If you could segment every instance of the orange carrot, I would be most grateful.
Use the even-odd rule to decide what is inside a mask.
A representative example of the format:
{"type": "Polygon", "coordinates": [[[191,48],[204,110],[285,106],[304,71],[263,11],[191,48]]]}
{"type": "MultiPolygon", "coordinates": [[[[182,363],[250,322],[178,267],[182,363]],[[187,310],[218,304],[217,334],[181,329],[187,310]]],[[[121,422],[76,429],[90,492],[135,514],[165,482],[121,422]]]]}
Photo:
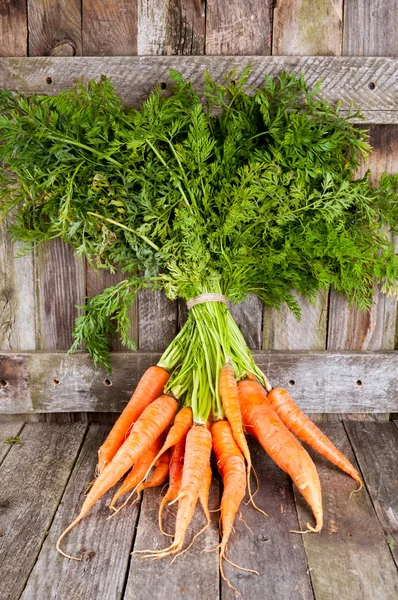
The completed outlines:
{"type": "Polygon", "coordinates": [[[244,385],[239,385],[239,398],[242,416],[245,429],[258,440],[264,449],[282,470],[288,473],[310,506],[316,519],[316,528],[306,525],[310,531],[319,532],[323,524],[323,515],[320,482],[315,466],[310,456],[294,436],[281,421],[276,413],[268,403],[258,403],[260,394],[256,382],[246,380],[244,385]]]}
{"type": "Polygon", "coordinates": [[[171,395],[163,395],[147,406],[137,420],[130,434],[109,465],[106,466],[94,483],[84,502],[78,517],[67,527],[58,540],[56,547],[59,552],[65,556],[77,560],[81,559],[66,555],[60,548],[60,544],[63,538],[88,512],[97,501],[101,497],[127,472],[145,450],[151,446],[154,442],[169,425],[177,410],[177,402],[171,395]]]}
{"type": "Polygon", "coordinates": [[[108,508],[113,508],[117,500],[123,495],[139,484],[145,476],[154,458],[157,454],[163,442],[162,436],[159,436],[152,445],[143,452],[138,459],[129,473],[128,473],[123,482],[113,497],[111,502],[108,508]]]}
{"type": "Polygon", "coordinates": [[[206,471],[210,459],[211,447],[211,432],[203,425],[194,425],[187,434],[182,478],[180,491],[176,499],[179,501],[176,522],[175,534],[173,543],[167,548],[151,553],[159,558],[178,552],[182,549],[187,529],[191,521],[197,502],[202,481],[206,471]]]}
{"type": "Polygon", "coordinates": [[[163,530],[162,521],[162,515],[164,507],[168,501],[170,502],[176,499],[179,493],[181,486],[184,459],[185,447],[185,436],[172,448],[169,467],[169,487],[167,492],[161,502],[158,515],[159,527],[161,531],[164,535],[169,535],[163,530]]]}
{"type": "Polygon", "coordinates": [[[316,451],[349,475],[358,482],[359,486],[358,490],[362,488],[362,481],[357,471],[347,458],[340,452],[320,429],[300,410],[286,390],[282,388],[273,388],[268,394],[267,399],[270,404],[284,424],[298,437],[305,442],[316,451]]]}
{"type": "Polygon", "coordinates": [[[205,471],[199,491],[199,499],[207,521],[207,523],[203,530],[209,526],[211,521],[208,505],[210,490],[212,479],[212,471],[211,466],[209,461],[206,467],[205,471]]]}
{"type": "Polygon", "coordinates": [[[109,464],[116,452],[124,442],[126,438],[126,434],[146,407],[154,400],[162,394],[164,386],[169,378],[168,372],[159,366],[150,366],[146,371],[140,380],[129,402],[126,406],[111,430],[107,438],[98,451],[98,457],[97,472],[101,473],[107,464],[109,464]]]}
{"type": "Polygon", "coordinates": [[[229,359],[221,370],[220,381],[220,391],[223,407],[231,428],[233,436],[236,442],[244,456],[247,464],[247,476],[249,492],[250,492],[250,482],[251,460],[250,453],[243,429],[242,418],[239,406],[237,382],[236,382],[232,365],[229,359]]]}
{"type": "Polygon", "coordinates": [[[211,429],[213,448],[216,455],[218,467],[220,471],[223,483],[223,492],[221,502],[221,510],[222,540],[220,546],[219,564],[222,578],[227,582],[230,587],[236,591],[236,589],[225,576],[223,568],[223,559],[229,560],[225,558],[226,548],[233,527],[233,523],[240,504],[245,495],[246,489],[246,475],[244,458],[233,436],[230,424],[225,420],[214,423],[211,429]]]}
{"type": "Polygon", "coordinates": [[[137,499],[139,499],[143,490],[163,485],[167,481],[169,474],[169,464],[170,454],[167,449],[157,460],[155,464],[155,468],[149,480],[142,482],[137,488],[137,499]]]}

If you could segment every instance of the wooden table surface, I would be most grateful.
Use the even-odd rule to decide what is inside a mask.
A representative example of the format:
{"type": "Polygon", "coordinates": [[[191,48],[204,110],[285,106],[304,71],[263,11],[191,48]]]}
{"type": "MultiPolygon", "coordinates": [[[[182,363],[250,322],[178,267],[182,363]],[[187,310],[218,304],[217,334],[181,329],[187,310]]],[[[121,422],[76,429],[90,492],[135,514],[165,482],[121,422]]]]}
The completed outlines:
{"type": "MultiPolygon", "coordinates": [[[[90,514],[65,539],[64,550],[82,557],[81,563],[66,559],[56,553],[55,544],[60,533],[76,515],[84,499],[84,492],[94,473],[97,451],[108,430],[107,426],[95,424],[60,425],[40,423],[9,422],[0,425],[0,600],[48,600],[105,600],[163,598],[199,600],[234,599],[234,592],[220,579],[218,569],[218,513],[213,511],[211,526],[195,543],[190,551],[176,559],[145,560],[131,551],[165,547],[169,541],[158,531],[157,514],[161,489],[145,491],[143,500],[107,521],[110,492],[93,508],[90,514]],[[13,435],[20,435],[21,444],[8,444],[3,441],[13,435]]],[[[258,505],[270,515],[268,519],[249,506],[242,505],[242,520],[237,519],[228,550],[229,558],[240,565],[258,570],[258,576],[225,566],[226,573],[245,599],[257,598],[275,600],[395,600],[398,596],[398,428],[395,422],[347,422],[326,423],[322,428],[335,443],[358,467],[364,479],[365,489],[349,498],[356,484],[347,476],[318,456],[314,458],[322,483],[325,526],[320,534],[299,535],[288,531],[303,528],[312,518],[308,508],[287,477],[268,457],[256,443],[251,444],[253,462],[259,478],[260,489],[256,497],[258,505]]],[[[213,509],[219,505],[220,489],[218,480],[214,477],[209,507],[213,509]]],[[[198,507],[187,540],[205,523],[198,507]]],[[[165,527],[172,532],[174,515],[165,511],[165,527]]]]}

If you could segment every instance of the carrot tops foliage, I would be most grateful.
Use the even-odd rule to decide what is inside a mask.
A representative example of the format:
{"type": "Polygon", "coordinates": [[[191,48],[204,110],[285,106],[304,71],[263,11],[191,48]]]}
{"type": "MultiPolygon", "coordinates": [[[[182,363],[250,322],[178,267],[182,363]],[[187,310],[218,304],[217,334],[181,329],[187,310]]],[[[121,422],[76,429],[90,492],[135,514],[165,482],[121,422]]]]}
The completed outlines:
{"type": "Polygon", "coordinates": [[[398,261],[388,234],[398,230],[397,176],[383,175],[377,188],[371,185],[368,174],[356,179],[358,164],[371,151],[366,134],[317,96],[318,87],[310,91],[302,77],[285,74],[274,80],[267,78],[259,90],[247,86],[249,68],[236,80],[232,74],[220,85],[205,74],[204,105],[195,89],[176,72],[171,72],[173,88],[167,97],[157,88],[138,110],[123,105],[105,76],[52,97],[16,95],[5,91],[0,92],[0,158],[3,164],[0,174],[0,208],[2,217],[13,210],[14,222],[9,231],[15,240],[25,241],[27,249],[58,236],[97,269],[121,267],[127,280],[88,300],[85,314],[77,319],[74,333],[76,349],[84,339],[96,363],[110,369],[107,336],[116,327],[130,348],[128,310],[140,286],[166,290],[167,297],[188,299],[205,292],[221,292],[237,303],[251,292],[276,309],[284,302],[299,316],[299,308],[292,290],[313,299],[319,289],[333,286],[363,310],[370,307],[374,282],[382,282],[384,292],[397,293],[398,261]]]}

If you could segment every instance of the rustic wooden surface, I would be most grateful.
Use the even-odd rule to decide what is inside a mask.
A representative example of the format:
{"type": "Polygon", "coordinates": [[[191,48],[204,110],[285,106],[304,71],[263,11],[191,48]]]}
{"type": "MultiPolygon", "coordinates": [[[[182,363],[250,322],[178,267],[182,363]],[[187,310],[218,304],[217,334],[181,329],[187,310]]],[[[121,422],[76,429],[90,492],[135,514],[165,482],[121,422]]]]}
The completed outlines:
{"type": "MultiPolygon", "coordinates": [[[[361,598],[365,600],[394,600],[398,593],[398,580],[396,568],[379,521],[373,508],[371,500],[366,492],[354,494],[350,499],[350,494],[356,485],[353,480],[323,459],[310,451],[318,470],[323,493],[324,527],[319,535],[303,535],[313,589],[317,600],[334,600],[338,598],[361,598]]],[[[356,465],[355,458],[342,423],[328,423],[321,428],[339,449],[356,465]]],[[[313,518],[299,493],[295,488],[295,495],[301,529],[306,529],[306,522],[313,524],[313,518]]],[[[387,471],[379,474],[382,481],[389,477],[387,471]]],[[[388,449],[383,445],[382,455],[388,449]]],[[[367,468],[361,474],[369,473],[367,468]]],[[[388,427],[388,423],[379,426],[388,427]]]]}
{"type": "MultiPolygon", "coordinates": [[[[129,507],[111,520],[106,520],[111,491],[64,540],[64,549],[83,558],[81,562],[71,561],[56,553],[55,544],[60,532],[75,516],[84,498],[84,490],[93,477],[98,448],[109,428],[102,426],[28,424],[21,430],[22,445],[11,447],[0,468],[0,563],[1,599],[79,600],[83,599],[110,600],[158,598],[203,600],[234,599],[234,594],[218,577],[218,551],[206,552],[217,545],[219,538],[217,530],[218,513],[212,513],[212,526],[194,545],[190,551],[174,560],[144,561],[130,551],[164,546],[169,541],[157,532],[156,513],[162,492],[159,488],[145,492],[141,507],[129,507]]],[[[389,495],[393,489],[390,469],[384,469],[386,457],[391,451],[392,423],[349,425],[338,423],[324,425],[323,429],[354,462],[352,444],[366,485],[363,491],[349,499],[349,494],[355,487],[353,480],[318,456],[314,457],[323,489],[325,526],[321,534],[300,536],[288,532],[312,519],[309,511],[293,489],[288,477],[277,468],[254,440],[250,440],[250,447],[259,479],[260,489],[256,496],[257,504],[269,513],[269,519],[242,504],[242,516],[253,535],[238,517],[229,544],[228,557],[242,566],[258,569],[259,576],[238,571],[226,563],[225,571],[244,598],[323,600],[359,600],[391,600],[397,597],[397,571],[388,543],[392,543],[391,530],[387,531],[385,517],[397,518],[396,495],[389,495]],[[374,460],[369,459],[371,443],[374,460]]],[[[218,478],[213,478],[211,508],[217,507],[220,496],[218,478]]],[[[191,533],[204,522],[198,507],[191,533]]],[[[165,510],[165,526],[173,530],[173,515],[165,510]]],[[[14,433],[22,427],[15,423],[14,433]]]]}
{"type": "Polygon", "coordinates": [[[0,465],[8,453],[11,449],[13,445],[10,439],[11,438],[19,435],[23,427],[24,423],[16,421],[17,422],[4,423],[0,423],[0,465]]]}
{"type": "Polygon", "coordinates": [[[81,424],[63,426],[40,424],[27,424],[21,434],[22,445],[14,444],[0,468],[1,485],[0,496],[0,537],[1,591],[2,600],[14,600],[20,596],[40,550],[48,528],[57,509],[76,459],[87,427],[81,424]]]}
{"type": "MultiPolygon", "coordinates": [[[[0,387],[0,413],[87,411],[110,412],[121,411],[130,397],[145,369],[159,360],[159,354],[148,352],[131,353],[117,352],[112,354],[113,374],[111,379],[104,370],[95,369],[89,356],[85,353],[77,353],[67,358],[64,353],[48,353],[6,354],[0,355],[0,378],[5,384],[0,387]]],[[[270,352],[254,351],[253,355],[260,369],[269,376],[270,380],[288,389],[302,409],[309,412],[341,413],[346,412],[359,413],[398,412],[398,385],[397,358],[395,352],[373,353],[333,352],[270,352]]]]}

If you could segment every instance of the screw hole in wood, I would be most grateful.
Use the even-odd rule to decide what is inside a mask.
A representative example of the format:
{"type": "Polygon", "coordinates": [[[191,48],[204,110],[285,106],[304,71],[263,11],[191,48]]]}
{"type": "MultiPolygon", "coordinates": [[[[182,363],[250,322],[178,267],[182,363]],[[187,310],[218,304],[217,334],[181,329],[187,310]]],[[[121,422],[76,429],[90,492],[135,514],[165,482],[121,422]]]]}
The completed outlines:
{"type": "Polygon", "coordinates": [[[162,90],[165,90],[167,88],[167,84],[165,82],[161,82],[160,86],[162,90]]]}
{"type": "Polygon", "coordinates": [[[60,384],[60,380],[55,378],[52,381],[53,386],[56,386],[60,384]]]}
{"type": "Polygon", "coordinates": [[[8,382],[6,380],[2,379],[0,379],[0,388],[4,388],[8,386],[8,382]]]}
{"type": "Polygon", "coordinates": [[[288,385],[291,387],[295,386],[296,384],[295,380],[291,379],[290,381],[289,379],[288,385]]]}
{"type": "Polygon", "coordinates": [[[48,76],[46,79],[46,83],[50,85],[53,83],[53,80],[51,76],[48,76]]]}
{"type": "Polygon", "coordinates": [[[105,380],[104,378],[103,384],[106,386],[110,386],[112,385],[112,381],[108,378],[106,378],[105,380]]]}
{"type": "Polygon", "coordinates": [[[356,385],[359,387],[363,387],[363,381],[359,379],[356,381],[356,385]]]}
{"type": "Polygon", "coordinates": [[[376,86],[377,85],[373,82],[370,82],[368,85],[368,86],[370,90],[374,90],[376,86]]]}

